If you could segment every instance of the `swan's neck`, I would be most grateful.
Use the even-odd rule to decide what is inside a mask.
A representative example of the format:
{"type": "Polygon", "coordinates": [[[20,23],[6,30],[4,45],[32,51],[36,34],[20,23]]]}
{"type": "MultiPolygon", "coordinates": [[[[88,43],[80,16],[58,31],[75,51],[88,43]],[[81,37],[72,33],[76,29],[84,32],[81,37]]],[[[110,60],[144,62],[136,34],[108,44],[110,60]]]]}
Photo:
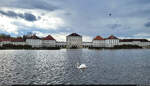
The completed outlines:
{"type": "Polygon", "coordinates": [[[80,65],[79,62],[78,64],[77,62],[77,69],[80,65]]]}

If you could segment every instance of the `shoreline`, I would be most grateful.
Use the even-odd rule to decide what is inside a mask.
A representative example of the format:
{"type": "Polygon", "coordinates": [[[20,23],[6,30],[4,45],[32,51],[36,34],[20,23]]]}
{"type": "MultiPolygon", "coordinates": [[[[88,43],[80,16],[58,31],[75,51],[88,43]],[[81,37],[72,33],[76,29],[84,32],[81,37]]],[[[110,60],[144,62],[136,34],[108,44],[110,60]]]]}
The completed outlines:
{"type": "MultiPolygon", "coordinates": [[[[79,48],[77,49],[82,49],[95,50],[134,50],[132,49],[139,50],[146,49],[150,49],[150,48],[123,48],[119,49],[113,48],[108,48],[96,49],[92,48],[94,49],[84,48],[79,48]]],[[[59,49],[0,49],[1,50],[59,50],[63,49],[70,50],[66,48],[61,48],[59,49]]],[[[73,50],[78,50],[76,49],[70,49],[73,50]]]]}

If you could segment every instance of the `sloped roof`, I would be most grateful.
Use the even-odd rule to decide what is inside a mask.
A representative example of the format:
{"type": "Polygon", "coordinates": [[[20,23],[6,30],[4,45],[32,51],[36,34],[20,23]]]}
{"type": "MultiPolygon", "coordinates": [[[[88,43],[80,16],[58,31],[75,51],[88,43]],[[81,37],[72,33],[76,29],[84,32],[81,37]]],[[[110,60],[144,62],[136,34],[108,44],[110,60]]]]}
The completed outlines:
{"type": "Polygon", "coordinates": [[[105,39],[100,36],[97,36],[92,40],[103,40],[105,39]]]}
{"type": "Polygon", "coordinates": [[[39,37],[34,34],[35,35],[30,36],[32,37],[27,37],[27,39],[41,39],[39,37]]]}
{"type": "Polygon", "coordinates": [[[123,42],[131,42],[135,41],[146,42],[150,42],[146,39],[122,39],[118,41],[123,42]]]}
{"type": "Polygon", "coordinates": [[[13,39],[11,38],[0,38],[1,43],[3,41],[11,41],[13,39]]]}
{"type": "Polygon", "coordinates": [[[67,36],[82,36],[76,33],[73,33],[67,36]]]}
{"type": "Polygon", "coordinates": [[[48,37],[41,38],[44,40],[56,40],[50,35],[46,36],[48,37]]]}
{"type": "Polygon", "coordinates": [[[23,42],[25,41],[21,38],[0,38],[0,42],[4,41],[17,42],[23,42]]]}
{"type": "Polygon", "coordinates": [[[25,41],[21,38],[15,38],[10,41],[14,42],[23,42],[25,41]]]}
{"type": "Polygon", "coordinates": [[[112,35],[107,38],[105,39],[119,39],[113,35],[112,35]]]}

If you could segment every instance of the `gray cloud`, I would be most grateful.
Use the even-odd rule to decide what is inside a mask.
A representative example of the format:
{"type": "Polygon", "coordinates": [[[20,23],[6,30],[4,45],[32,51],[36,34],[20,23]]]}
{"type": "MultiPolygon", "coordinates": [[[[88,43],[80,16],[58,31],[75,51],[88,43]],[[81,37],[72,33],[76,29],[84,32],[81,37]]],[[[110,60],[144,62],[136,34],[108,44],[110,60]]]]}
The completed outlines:
{"type": "Polygon", "coordinates": [[[22,18],[28,21],[37,21],[36,16],[32,15],[34,14],[26,13],[22,14],[20,13],[16,13],[12,11],[5,12],[1,10],[0,9],[0,14],[10,17],[15,18],[19,18],[17,17],[22,18]]]}
{"type": "Polygon", "coordinates": [[[122,26],[121,24],[110,24],[106,26],[110,27],[108,28],[114,29],[118,28],[122,26]]]}
{"type": "Polygon", "coordinates": [[[4,1],[0,1],[0,7],[13,7],[17,8],[32,9],[40,9],[44,10],[53,11],[60,8],[61,7],[58,7],[52,4],[51,2],[53,2],[53,0],[51,1],[47,0],[49,1],[45,0],[5,0],[5,3],[4,1]]]}
{"type": "Polygon", "coordinates": [[[17,0],[17,4],[16,5],[23,8],[27,8],[31,9],[29,8],[34,9],[42,9],[52,11],[58,9],[58,7],[54,6],[50,3],[44,0],[17,0]]]}
{"type": "MultiPolygon", "coordinates": [[[[91,36],[100,35],[108,37],[111,33],[117,36],[131,36],[134,34],[142,32],[149,32],[150,34],[150,29],[147,29],[147,27],[150,27],[150,22],[143,24],[143,22],[147,21],[148,18],[149,20],[150,8],[150,0],[121,0],[123,1],[117,0],[77,0],[79,1],[73,0],[1,0],[0,3],[0,7],[8,7],[8,8],[12,7],[19,8],[28,9],[32,10],[39,9],[45,10],[49,12],[57,10],[60,10],[66,12],[63,14],[59,13],[57,14],[56,12],[57,17],[59,17],[63,19],[69,26],[70,30],[65,30],[63,26],[60,32],[75,32],[86,35],[91,36]],[[109,13],[112,13],[112,16],[108,16],[109,13]]],[[[41,17],[32,17],[35,16],[29,13],[29,15],[24,13],[25,14],[21,14],[10,12],[1,12],[1,14],[11,17],[16,18],[22,18],[28,21],[32,21],[37,20],[41,17]]],[[[56,33],[60,30],[52,31],[51,30],[48,32],[52,32],[56,33]]],[[[47,16],[44,13],[40,16],[47,16]]],[[[24,28],[26,27],[21,27],[24,28]]],[[[46,30],[41,30],[44,31],[46,30]]]]}
{"type": "Polygon", "coordinates": [[[150,22],[148,22],[143,25],[146,27],[150,27],[150,22]]]}
{"type": "Polygon", "coordinates": [[[137,3],[140,4],[146,4],[150,3],[150,0],[133,0],[133,2],[137,4],[137,3]]]}

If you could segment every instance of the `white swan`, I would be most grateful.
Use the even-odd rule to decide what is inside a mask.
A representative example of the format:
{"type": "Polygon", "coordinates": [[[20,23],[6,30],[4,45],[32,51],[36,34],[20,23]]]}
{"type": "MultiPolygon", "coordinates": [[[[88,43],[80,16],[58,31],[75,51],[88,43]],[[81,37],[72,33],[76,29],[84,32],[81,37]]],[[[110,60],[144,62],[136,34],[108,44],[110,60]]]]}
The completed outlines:
{"type": "Polygon", "coordinates": [[[77,64],[77,68],[80,69],[86,69],[88,67],[84,64],[80,64],[80,66],[78,62],[77,64]]]}

